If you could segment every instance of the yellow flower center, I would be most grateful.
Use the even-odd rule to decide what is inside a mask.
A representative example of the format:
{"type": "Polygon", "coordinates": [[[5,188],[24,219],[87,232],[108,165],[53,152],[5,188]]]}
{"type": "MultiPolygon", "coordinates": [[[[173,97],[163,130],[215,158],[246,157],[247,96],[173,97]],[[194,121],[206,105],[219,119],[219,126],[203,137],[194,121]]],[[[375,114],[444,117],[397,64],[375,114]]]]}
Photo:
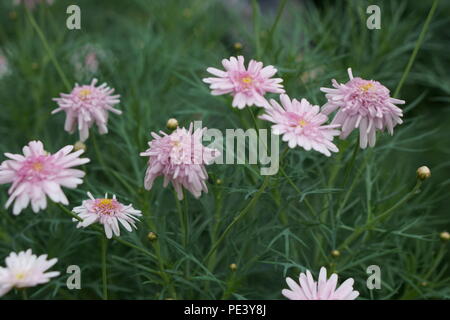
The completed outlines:
{"type": "Polygon", "coordinates": [[[364,92],[366,92],[375,85],[371,84],[373,83],[368,83],[364,85],[361,85],[360,87],[364,92]]]}
{"type": "Polygon", "coordinates": [[[81,99],[85,99],[89,97],[92,92],[90,89],[83,89],[79,91],[78,95],[81,99]]]}
{"type": "Polygon", "coordinates": [[[102,199],[98,202],[97,207],[101,209],[105,212],[107,212],[113,210],[114,210],[115,207],[112,199],[102,199]]]}
{"type": "Polygon", "coordinates": [[[38,172],[42,170],[43,168],[43,164],[40,162],[36,162],[32,164],[32,168],[34,171],[38,171],[38,172]]]}
{"type": "Polygon", "coordinates": [[[252,83],[253,79],[251,77],[247,76],[248,77],[243,77],[241,81],[245,84],[247,84],[247,85],[252,83]]]}
{"type": "Polygon", "coordinates": [[[16,279],[19,280],[23,280],[25,277],[25,275],[22,271],[21,273],[17,273],[15,276],[16,279]]]}
{"type": "Polygon", "coordinates": [[[298,125],[302,127],[304,127],[309,123],[302,119],[298,121],[298,125]]]}

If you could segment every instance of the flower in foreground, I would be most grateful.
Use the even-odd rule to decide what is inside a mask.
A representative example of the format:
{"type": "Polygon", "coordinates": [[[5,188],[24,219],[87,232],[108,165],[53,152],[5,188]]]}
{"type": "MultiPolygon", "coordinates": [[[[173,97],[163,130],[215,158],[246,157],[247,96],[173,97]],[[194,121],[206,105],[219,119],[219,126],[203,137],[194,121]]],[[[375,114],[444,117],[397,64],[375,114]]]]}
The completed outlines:
{"type": "Polygon", "coordinates": [[[56,258],[47,261],[47,255],[45,254],[38,257],[32,253],[31,248],[26,251],[22,251],[18,253],[13,252],[5,259],[6,267],[0,267],[0,296],[3,296],[13,288],[22,288],[31,287],[49,282],[50,278],[58,276],[60,273],[56,271],[45,272],[57,262],[56,258]]]}
{"type": "Polygon", "coordinates": [[[299,284],[292,279],[288,277],[286,281],[290,289],[283,289],[282,294],[287,298],[291,300],[355,300],[359,295],[358,291],[353,290],[354,279],[350,278],[345,281],[337,288],[338,275],[332,274],[328,280],[326,268],[322,267],[320,270],[319,278],[317,282],[315,282],[309,270],[305,273],[301,273],[299,279],[299,284]]]}
{"type": "Polygon", "coordinates": [[[260,116],[260,118],[275,123],[272,126],[272,132],[277,135],[283,135],[282,140],[287,141],[290,148],[298,146],[302,147],[308,151],[313,149],[327,156],[331,156],[331,152],[337,152],[338,148],[332,143],[333,137],[341,133],[337,130],[341,125],[326,125],[328,116],[320,112],[320,107],[312,105],[305,99],[299,101],[295,99],[291,100],[286,94],[281,94],[280,99],[282,106],[276,101],[272,99],[270,101],[271,106],[265,108],[266,113],[260,116]]]}
{"type": "Polygon", "coordinates": [[[267,92],[278,93],[284,93],[284,91],[281,78],[270,78],[276,74],[277,69],[270,65],[263,68],[263,63],[251,59],[247,68],[244,66],[244,56],[240,56],[221,60],[225,71],[211,67],[206,70],[216,77],[205,78],[202,80],[210,85],[211,94],[216,95],[221,95],[230,93],[234,98],[231,106],[242,109],[246,106],[250,106],[254,105],[262,107],[266,106],[267,102],[264,96],[267,92]]]}
{"type": "Polygon", "coordinates": [[[366,80],[358,77],[354,78],[350,67],[348,71],[350,79],[347,83],[341,84],[333,79],[332,82],[334,88],[321,88],[320,90],[326,93],[327,103],[323,106],[322,110],[325,114],[329,114],[336,110],[338,110],[331,124],[340,124],[342,127],[341,139],[345,139],[354,129],[359,128],[360,132],[360,147],[364,149],[368,146],[374,147],[376,140],[376,129],[384,131],[387,127],[388,132],[393,136],[393,130],[396,125],[402,123],[403,111],[394,104],[405,104],[404,100],[395,99],[390,97],[390,90],[377,81],[371,80],[366,80]]]}
{"type": "Polygon", "coordinates": [[[100,135],[108,132],[107,124],[108,120],[108,111],[121,115],[121,111],[113,108],[114,105],[120,103],[119,99],[120,95],[113,95],[114,89],[109,88],[105,82],[96,88],[97,79],[93,79],[90,85],[81,85],[76,84],[74,89],[68,94],[62,93],[60,98],[52,99],[57,102],[59,107],[51,112],[53,114],[62,111],[66,112],[65,130],[71,134],[78,128],[80,135],[80,141],[85,142],[89,136],[89,129],[95,122],[98,127],[100,135]]]}
{"type": "Polygon", "coordinates": [[[154,139],[148,143],[150,148],[139,155],[149,157],[145,180],[145,187],[148,191],[152,188],[154,180],[159,176],[164,176],[164,187],[166,187],[170,181],[174,187],[179,200],[183,199],[183,192],[182,187],[188,190],[198,199],[202,192],[208,191],[205,181],[209,178],[205,168],[205,165],[210,163],[216,157],[220,155],[218,150],[202,146],[201,139],[205,129],[198,128],[193,132],[192,123],[188,131],[184,128],[178,128],[169,135],[161,131],[159,135],[153,132],[151,134],[154,139]]]}
{"type": "Polygon", "coordinates": [[[142,216],[141,211],[134,209],[131,204],[125,205],[119,202],[114,194],[112,199],[108,198],[107,193],[104,198],[94,198],[91,193],[87,193],[89,199],[83,201],[81,206],[75,207],[73,210],[82,220],[73,219],[74,222],[79,221],[77,225],[78,228],[82,227],[84,228],[96,222],[104,225],[105,234],[108,239],[112,238],[114,232],[114,236],[120,236],[119,222],[127,231],[131,232],[133,226],[136,230],[137,228],[134,222],[140,220],[136,217],[142,216]]]}
{"type": "Polygon", "coordinates": [[[66,146],[54,154],[46,152],[41,141],[31,141],[28,145],[23,148],[23,155],[19,154],[4,153],[10,160],[4,160],[0,166],[0,184],[12,183],[8,192],[10,196],[4,207],[8,208],[14,200],[13,214],[17,215],[31,203],[33,211],[37,212],[47,207],[47,195],[52,201],[68,205],[68,200],[60,187],[75,188],[83,182],[81,178],[86,174],[83,171],[74,169],[71,167],[82,165],[91,161],[86,158],[78,158],[85,151],[81,150],[71,153],[73,146],[71,145],[66,146]]]}

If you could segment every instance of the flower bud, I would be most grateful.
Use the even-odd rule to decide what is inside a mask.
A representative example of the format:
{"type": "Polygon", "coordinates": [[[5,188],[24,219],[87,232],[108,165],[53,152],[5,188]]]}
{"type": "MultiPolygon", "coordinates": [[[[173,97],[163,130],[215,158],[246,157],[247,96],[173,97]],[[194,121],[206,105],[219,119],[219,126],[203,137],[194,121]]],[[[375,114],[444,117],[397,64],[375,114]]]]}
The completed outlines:
{"type": "Polygon", "coordinates": [[[178,119],[172,118],[171,118],[167,121],[167,125],[166,125],[169,130],[173,130],[177,129],[177,128],[179,124],[177,120],[178,119]]]}
{"type": "Polygon", "coordinates": [[[335,249],[336,250],[332,250],[331,253],[331,255],[336,258],[340,256],[340,251],[335,249]]]}
{"type": "Polygon", "coordinates": [[[154,232],[149,232],[148,236],[147,236],[150,241],[154,241],[157,240],[158,237],[156,233],[154,232]]]}
{"type": "Polygon", "coordinates": [[[77,151],[82,150],[86,151],[86,146],[83,142],[79,141],[77,141],[74,145],[74,151],[77,151]]]}
{"type": "Polygon", "coordinates": [[[233,272],[237,270],[237,264],[233,263],[229,266],[231,270],[232,272],[233,270],[233,272]]]}
{"type": "Polygon", "coordinates": [[[446,231],[442,232],[441,231],[440,236],[441,240],[448,241],[450,240],[450,233],[446,231]]]}
{"type": "Polygon", "coordinates": [[[220,179],[217,179],[216,181],[216,185],[220,185],[224,182],[220,179]]]}
{"type": "Polygon", "coordinates": [[[237,50],[241,50],[243,47],[242,43],[238,42],[234,43],[234,49],[237,50]]]}
{"type": "Polygon", "coordinates": [[[417,177],[421,180],[425,180],[431,177],[431,173],[430,169],[426,166],[422,166],[417,169],[417,177]]]}

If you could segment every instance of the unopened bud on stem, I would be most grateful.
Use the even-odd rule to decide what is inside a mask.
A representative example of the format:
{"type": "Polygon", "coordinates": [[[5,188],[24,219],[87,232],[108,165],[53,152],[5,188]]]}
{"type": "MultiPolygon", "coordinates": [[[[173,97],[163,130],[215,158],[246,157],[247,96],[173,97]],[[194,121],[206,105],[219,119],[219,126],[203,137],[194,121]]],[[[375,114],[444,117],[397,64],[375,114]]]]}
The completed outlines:
{"type": "Polygon", "coordinates": [[[417,177],[421,180],[425,180],[431,177],[431,173],[430,169],[426,166],[422,166],[417,169],[417,177]]]}

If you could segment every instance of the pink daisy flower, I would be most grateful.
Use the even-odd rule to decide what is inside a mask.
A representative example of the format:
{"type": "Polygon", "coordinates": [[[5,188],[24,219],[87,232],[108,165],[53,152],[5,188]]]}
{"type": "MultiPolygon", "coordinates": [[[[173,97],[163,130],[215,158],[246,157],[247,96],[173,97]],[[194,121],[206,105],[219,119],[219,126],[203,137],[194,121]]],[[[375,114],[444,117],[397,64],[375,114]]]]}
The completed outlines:
{"type": "Polygon", "coordinates": [[[202,192],[208,191],[205,181],[209,178],[204,165],[209,163],[220,154],[218,150],[204,147],[201,142],[202,135],[205,129],[198,129],[193,132],[192,123],[188,131],[184,128],[178,128],[169,135],[160,131],[161,136],[153,132],[151,134],[154,139],[148,143],[150,148],[139,155],[149,157],[148,166],[145,178],[145,187],[148,191],[152,188],[154,180],[159,176],[164,176],[164,188],[171,182],[175,189],[180,200],[183,199],[183,194],[182,187],[188,190],[198,199],[202,192]]]}
{"type": "Polygon", "coordinates": [[[331,156],[331,152],[338,152],[338,148],[332,143],[333,137],[339,135],[340,131],[336,129],[341,125],[324,125],[328,119],[326,115],[320,112],[320,107],[311,105],[305,98],[300,101],[294,99],[291,101],[288,95],[282,93],[280,100],[283,106],[273,99],[270,100],[271,105],[265,108],[265,113],[258,118],[275,123],[272,127],[272,132],[277,135],[283,135],[282,140],[288,142],[289,147],[293,148],[297,146],[303,147],[307,151],[313,149],[327,156],[331,156]]]}
{"type": "Polygon", "coordinates": [[[54,0],[14,0],[13,4],[15,5],[19,5],[23,3],[28,9],[34,9],[36,5],[41,3],[45,2],[50,5],[53,4],[54,0]]]}
{"type": "Polygon", "coordinates": [[[226,71],[224,71],[211,67],[206,70],[216,77],[212,77],[203,79],[204,82],[210,84],[211,95],[221,95],[230,93],[234,98],[231,106],[243,109],[246,105],[250,106],[254,105],[263,107],[268,103],[264,97],[267,92],[278,93],[284,93],[284,91],[281,78],[271,78],[278,70],[270,65],[263,68],[263,63],[251,59],[247,70],[244,65],[244,56],[238,56],[236,60],[235,56],[228,59],[223,59],[222,63],[226,71]]]}
{"type": "Polygon", "coordinates": [[[395,99],[390,97],[390,91],[378,81],[370,80],[365,80],[358,77],[354,78],[352,74],[351,67],[348,70],[350,81],[342,85],[333,79],[332,82],[334,89],[330,88],[321,88],[320,90],[326,93],[326,97],[328,101],[322,108],[322,113],[329,114],[338,109],[338,110],[331,124],[341,124],[342,132],[340,138],[345,139],[354,129],[359,128],[360,132],[360,147],[364,149],[368,146],[373,147],[376,141],[376,129],[384,131],[385,127],[392,136],[393,134],[393,128],[398,124],[402,123],[403,111],[394,104],[405,104],[404,100],[395,99]]]}
{"type": "MultiPolygon", "coordinates": [[[[141,211],[134,209],[131,204],[125,205],[117,201],[115,194],[112,199],[109,199],[107,193],[104,198],[95,199],[89,191],[87,194],[90,199],[83,201],[81,206],[76,207],[72,210],[83,220],[77,224],[77,228],[83,227],[84,228],[96,222],[104,225],[105,233],[108,239],[112,238],[114,232],[114,236],[120,236],[119,222],[127,231],[131,232],[133,226],[136,230],[137,228],[134,221],[138,221],[138,217],[142,216],[141,211]]],[[[74,218],[74,222],[80,221],[74,218]]]]}
{"type": "Polygon", "coordinates": [[[5,156],[12,160],[5,160],[0,166],[0,184],[12,183],[8,192],[10,196],[5,206],[7,208],[15,201],[13,209],[13,214],[17,215],[31,203],[32,208],[35,213],[47,207],[47,201],[46,196],[49,196],[52,201],[61,203],[67,205],[68,201],[61,187],[75,188],[83,182],[81,178],[86,174],[82,171],[71,168],[90,162],[88,158],[78,158],[85,151],[81,150],[71,153],[73,149],[72,145],[66,146],[54,154],[50,154],[44,150],[42,142],[38,141],[31,141],[28,145],[23,148],[23,155],[17,154],[5,153],[5,156]]]}
{"type": "Polygon", "coordinates": [[[0,267],[0,297],[6,294],[13,288],[21,288],[32,287],[49,282],[51,278],[58,276],[60,273],[56,271],[46,272],[49,269],[57,262],[56,258],[47,261],[47,255],[45,254],[38,257],[32,253],[31,248],[26,251],[22,251],[18,253],[13,252],[5,259],[6,267],[0,267]]]}
{"type": "Polygon", "coordinates": [[[93,79],[90,85],[81,85],[76,84],[74,89],[68,94],[61,94],[60,98],[52,99],[57,102],[59,107],[51,112],[53,114],[62,111],[66,112],[65,130],[70,133],[73,133],[77,126],[80,133],[80,141],[85,142],[89,136],[89,129],[95,122],[99,129],[100,134],[106,134],[108,131],[107,127],[108,117],[108,111],[118,114],[122,113],[121,111],[113,108],[114,105],[120,103],[119,99],[120,95],[112,95],[114,89],[109,88],[106,83],[96,87],[97,79],[93,79]]]}
{"type": "Polygon", "coordinates": [[[282,294],[287,298],[291,300],[355,300],[359,295],[360,292],[353,290],[354,279],[350,278],[345,281],[336,289],[338,278],[337,274],[332,274],[328,280],[326,268],[322,267],[320,270],[319,278],[317,282],[315,282],[310,272],[307,269],[306,274],[301,272],[299,279],[299,284],[292,279],[288,277],[286,281],[290,289],[283,289],[282,294]]]}

